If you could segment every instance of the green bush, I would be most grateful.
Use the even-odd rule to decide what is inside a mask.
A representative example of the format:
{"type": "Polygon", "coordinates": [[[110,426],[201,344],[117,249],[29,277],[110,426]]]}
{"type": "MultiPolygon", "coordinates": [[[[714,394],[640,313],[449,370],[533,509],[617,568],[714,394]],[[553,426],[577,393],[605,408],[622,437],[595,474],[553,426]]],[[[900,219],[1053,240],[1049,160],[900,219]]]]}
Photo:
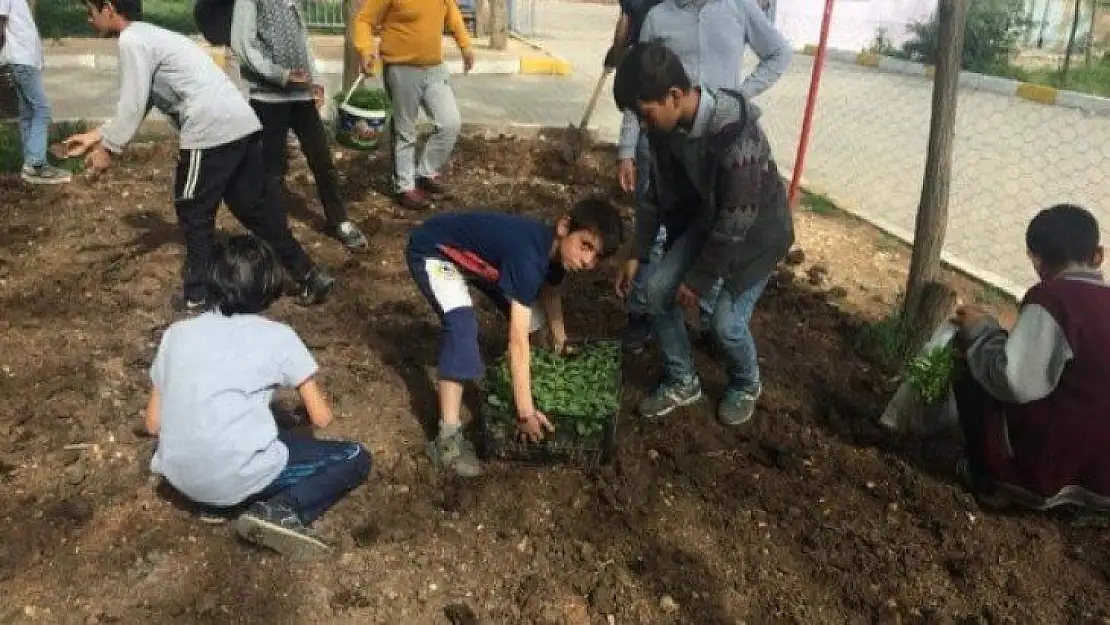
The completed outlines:
{"type": "MultiPolygon", "coordinates": [[[[1020,70],[1010,65],[1010,58],[1020,38],[1030,26],[1020,0],[977,0],[971,2],[968,11],[963,54],[963,69],[984,74],[1019,77],[1020,70]]],[[[915,61],[935,65],[939,55],[939,21],[935,13],[929,21],[912,23],[908,28],[912,38],[902,46],[902,57],[915,61]]]]}

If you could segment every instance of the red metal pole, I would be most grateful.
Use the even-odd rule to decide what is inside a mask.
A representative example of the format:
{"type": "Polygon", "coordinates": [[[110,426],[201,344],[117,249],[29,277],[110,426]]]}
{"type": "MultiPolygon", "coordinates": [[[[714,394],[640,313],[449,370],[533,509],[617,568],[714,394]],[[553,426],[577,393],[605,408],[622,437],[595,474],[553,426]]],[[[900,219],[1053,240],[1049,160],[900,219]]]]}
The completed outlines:
{"type": "Polygon", "coordinates": [[[799,186],[804,166],[810,136],[813,113],[816,105],[816,101],[820,80],[823,70],[832,15],[835,0],[826,0],[818,48],[813,67],[810,87],[803,119],[803,124],[794,166],[793,174],[789,192],[789,202],[792,209],[797,209],[799,197],[799,186]]]}

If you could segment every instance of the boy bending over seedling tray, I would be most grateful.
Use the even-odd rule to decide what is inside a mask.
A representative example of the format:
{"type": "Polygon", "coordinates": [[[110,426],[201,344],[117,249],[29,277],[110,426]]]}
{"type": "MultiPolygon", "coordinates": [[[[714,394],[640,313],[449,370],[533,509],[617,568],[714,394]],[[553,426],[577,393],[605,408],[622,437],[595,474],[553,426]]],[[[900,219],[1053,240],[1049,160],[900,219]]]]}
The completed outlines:
{"type": "Polygon", "coordinates": [[[612,254],[621,245],[623,226],[617,209],[602,199],[590,199],[578,203],[553,226],[528,217],[487,212],[440,214],[429,219],[411,233],[406,249],[406,261],[417,285],[443,323],[443,338],[438,363],[438,393],[441,418],[438,437],[427,446],[432,462],[465,478],[480,475],[481,468],[473,445],[462,436],[460,417],[464,382],[483,378],[486,370],[479,351],[478,320],[469,292],[471,284],[490,297],[509,318],[508,376],[518,429],[529,439],[537,442],[556,431],[556,425],[535,405],[529,334],[539,327],[533,318],[536,305],[546,318],[556,353],[564,352],[566,340],[559,287],[566,272],[593,270],[599,258],[612,254]]]}
{"type": "Polygon", "coordinates": [[[535,462],[567,461],[583,465],[595,465],[605,463],[611,458],[621,391],[621,348],[617,341],[587,343],[573,352],[562,355],[539,348],[532,350],[531,375],[535,405],[556,424],[555,434],[538,443],[519,438],[513,415],[513,393],[508,360],[504,357],[490,370],[487,380],[488,392],[480,428],[483,454],[506,460],[519,460],[535,462]]]}

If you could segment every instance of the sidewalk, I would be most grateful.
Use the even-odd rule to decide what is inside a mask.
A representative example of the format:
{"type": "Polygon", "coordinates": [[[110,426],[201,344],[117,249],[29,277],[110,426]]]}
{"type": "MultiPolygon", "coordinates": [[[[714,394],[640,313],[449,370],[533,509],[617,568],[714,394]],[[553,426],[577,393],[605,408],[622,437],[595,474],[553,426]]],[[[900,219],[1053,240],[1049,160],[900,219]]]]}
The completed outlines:
{"type": "MultiPolygon", "coordinates": [[[[572,70],[571,64],[563,59],[511,37],[506,50],[494,50],[489,48],[489,37],[476,37],[472,39],[476,58],[473,74],[518,74],[569,75],[572,70]]],[[[45,65],[48,70],[83,68],[87,69],[114,70],[118,64],[118,49],[114,39],[92,38],[68,38],[45,42],[45,65]]],[[[310,46],[316,59],[318,71],[325,74],[342,74],[344,43],[342,35],[312,35],[310,39],[310,46]]],[[[444,59],[452,73],[461,74],[463,70],[461,54],[453,38],[445,36],[443,40],[444,59]]],[[[228,48],[210,46],[199,36],[193,38],[205,48],[222,68],[234,63],[232,54],[228,48]]]]}

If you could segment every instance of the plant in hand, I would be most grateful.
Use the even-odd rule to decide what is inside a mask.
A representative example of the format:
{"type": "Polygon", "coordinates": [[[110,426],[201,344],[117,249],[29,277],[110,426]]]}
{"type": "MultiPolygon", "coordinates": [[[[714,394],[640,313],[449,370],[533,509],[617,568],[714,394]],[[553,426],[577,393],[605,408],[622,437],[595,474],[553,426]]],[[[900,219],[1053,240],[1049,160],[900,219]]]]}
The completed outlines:
{"type": "Polygon", "coordinates": [[[910,385],[915,389],[926,404],[935,404],[943,401],[946,397],[956,371],[956,354],[952,347],[946,345],[935,347],[924,354],[917,356],[908,363],[905,372],[905,376],[910,385]]]}

